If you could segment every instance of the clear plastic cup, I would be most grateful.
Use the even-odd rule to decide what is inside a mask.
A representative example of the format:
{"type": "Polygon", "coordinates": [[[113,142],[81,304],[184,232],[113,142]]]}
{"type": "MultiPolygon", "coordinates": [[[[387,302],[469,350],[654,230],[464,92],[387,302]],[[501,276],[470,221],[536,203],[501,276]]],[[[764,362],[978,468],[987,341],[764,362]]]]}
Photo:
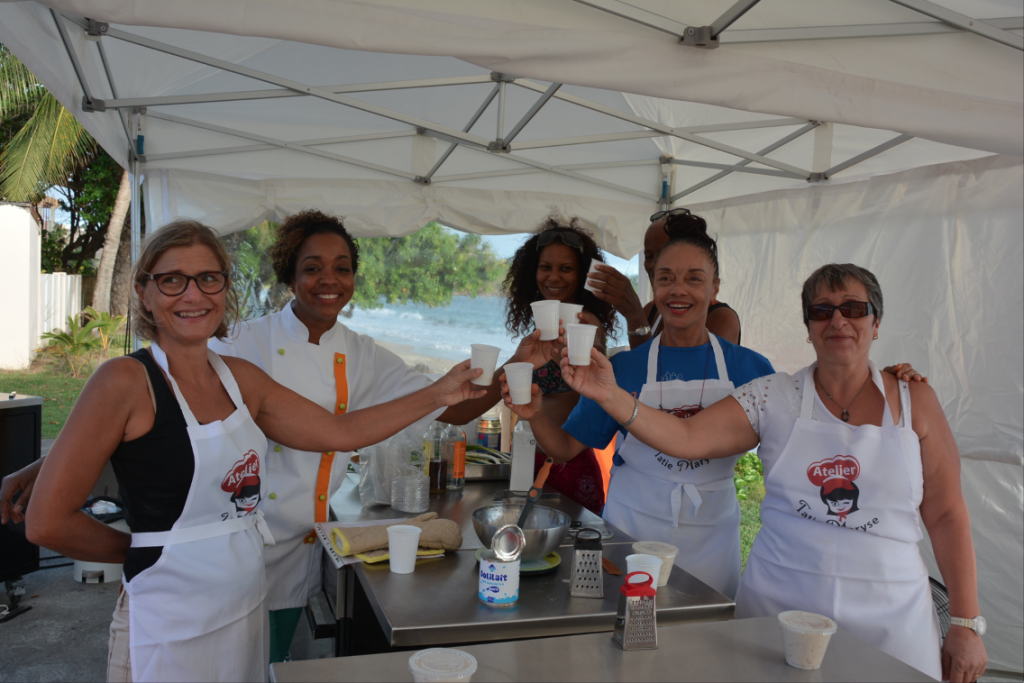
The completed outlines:
{"type": "Polygon", "coordinates": [[[782,632],[786,662],[793,667],[808,670],[814,670],[820,668],[831,637],[837,629],[836,623],[828,617],[808,612],[792,610],[779,613],[778,618],[782,632]]]}
{"type": "Polygon", "coordinates": [[[414,572],[419,539],[421,532],[421,528],[409,525],[394,525],[387,528],[389,541],[389,560],[391,573],[408,574],[414,572]]]}
{"type": "Polygon", "coordinates": [[[566,326],[568,354],[570,364],[578,366],[584,366],[591,364],[591,357],[590,352],[593,347],[597,329],[596,325],[571,324],[566,326]]]}
{"type": "Polygon", "coordinates": [[[642,541],[632,544],[633,553],[649,555],[661,558],[662,562],[659,580],[656,585],[660,587],[667,584],[674,562],[679,550],[678,548],[670,544],[654,541],[642,541]]]}
{"type": "Polygon", "coordinates": [[[511,400],[514,405],[525,405],[530,403],[532,397],[531,392],[532,387],[533,367],[532,363],[522,362],[524,363],[509,363],[504,366],[504,370],[511,400]]]}
{"type": "Polygon", "coordinates": [[[626,557],[627,567],[627,574],[640,571],[650,574],[653,579],[652,585],[656,587],[660,585],[659,581],[662,564],[661,558],[652,555],[640,554],[633,554],[626,557]]]}
{"type": "Polygon", "coordinates": [[[447,681],[470,682],[472,674],[477,670],[477,660],[471,655],[458,649],[440,648],[432,648],[417,652],[409,658],[409,667],[416,683],[429,683],[447,681]]]}
{"type": "Polygon", "coordinates": [[[595,292],[595,288],[590,285],[589,281],[591,274],[600,272],[596,268],[597,264],[602,263],[594,258],[591,262],[590,267],[587,274],[587,278],[585,280],[584,289],[591,292],[595,292]]]}
{"type": "Polygon", "coordinates": [[[572,324],[581,324],[577,316],[577,315],[583,311],[583,305],[579,304],[559,303],[559,316],[561,319],[563,327],[572,324]]]}
{"type": "Polygon", "coordinates": [[[559,318],[559,309],[560,303],[556,300],[535,301],[530,305],[533,311],[535,327],[541,331],[540,340],[545,341],[554,340],[558,338],[559,318]]]}
{"type": "Polygon", "coordinates": [[[500,347],[482,344],[471,344],[471,369],[482,368],[484,373],[478,378],[471,380],[471,383],[482,386],[490,386],[493,380],[493,375],[500,351],[500,347]]]}

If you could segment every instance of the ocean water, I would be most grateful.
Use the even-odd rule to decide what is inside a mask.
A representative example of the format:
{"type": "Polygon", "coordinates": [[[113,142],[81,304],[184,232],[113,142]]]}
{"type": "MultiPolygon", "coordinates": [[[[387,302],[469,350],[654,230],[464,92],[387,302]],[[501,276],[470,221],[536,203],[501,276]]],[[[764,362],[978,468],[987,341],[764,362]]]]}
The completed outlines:
{"type": "MultiPolygon", "coordinates": [[[[463,360],[470,357],[471,343],[491,344],[502,349],[498,362],[505,362],[514,352],[520,340],[511,338],[505,328],[505,298],[485,296],[473,298],[466,296],[455,296],[450,306],[432,308],[422,304],[387,305],[379,309],[367,310],[356,308],[351,318],[341,317],[340,321],[354,331],[368,335],[380,341],[410,346],[416,354],[454,360],[463,360]]],[[[624,329],[625,321],[620,317],[620,329],[624,329]]]]}

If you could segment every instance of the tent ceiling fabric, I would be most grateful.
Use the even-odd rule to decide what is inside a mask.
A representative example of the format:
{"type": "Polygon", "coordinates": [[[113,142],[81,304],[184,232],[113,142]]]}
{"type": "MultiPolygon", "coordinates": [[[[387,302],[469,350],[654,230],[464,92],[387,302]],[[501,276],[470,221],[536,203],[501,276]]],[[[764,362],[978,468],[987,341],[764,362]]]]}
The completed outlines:
{"type": "MultiPolygon", "coordinates": [[[[144,0],[56,0],[43,3],[0,3],[0,37],[118,160],[127,165],[132,106],[144,106],[147,217],[153,225],[186,214],[229,232],[312,205],[344,215],[357,235],[402,235],[435,218],[462,230],[493,234],[529,230],[551,211],[579,216],[611,252],[626,257],[638,252],[646,217],[663,202],[681,204],[806,185],[808,179],[869,175],[999,153],[1024,155],[1024,72],[1019,48],[955,28],[904,4],[932,7],[922,0],[809,3],[781,0],[757,3],[720,34],[721,47],[710,50],[681,45],[677,33],[719,21],[733,1],[580,0],[483,3],[455,0],[296,2],[206,0],[185,5],[144,0]],[[862,35],[885,30],[920,34],[808,40],[822,31],[862,35]],[[85,17],[111,23],[101,37],[87,37],[85,17]]],[[[1017,2],[945,0],[945,10],[990,22],[990,33],[1017,41],[1024,22],[1017,2]]]]}

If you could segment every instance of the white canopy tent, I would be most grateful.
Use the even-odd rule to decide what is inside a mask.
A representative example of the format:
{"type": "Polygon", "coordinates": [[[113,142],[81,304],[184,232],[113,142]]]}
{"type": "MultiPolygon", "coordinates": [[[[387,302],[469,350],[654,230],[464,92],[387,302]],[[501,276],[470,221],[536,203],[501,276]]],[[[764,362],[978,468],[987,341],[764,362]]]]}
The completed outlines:
{"type": "Polygon", "coordinates": [[[933,376],[961,448],[982,578],[982,610],[993,626],[987,641],[994,668],[1022,671],[1024,531],[1024,398],[1021,165],[1024,148],[1024,12],[1018,0],[847,0],[827,3],[796,0],[528,0],[482,3],[468,0],[260,1],[56,0],[0,4],[0,38],[87,127],[111,155],[143,177],[148,225],[190,215],[228,233],[311,206],[342,214],[356,236],[403,235],[434,219],[461,230],[492,234],[529,231],[550,211],[579,216],[609,251],[627,258],[638,252],[649,213],[664,205],[699,207],[722,237],[724,296],[743,317],[745,343],[766,353],[780,369],[794,370],[807,360],[796,311],[797,284],[827,260],[853,260],[877,272],[890,299],[879,360],[910,360],[933,376]]]}

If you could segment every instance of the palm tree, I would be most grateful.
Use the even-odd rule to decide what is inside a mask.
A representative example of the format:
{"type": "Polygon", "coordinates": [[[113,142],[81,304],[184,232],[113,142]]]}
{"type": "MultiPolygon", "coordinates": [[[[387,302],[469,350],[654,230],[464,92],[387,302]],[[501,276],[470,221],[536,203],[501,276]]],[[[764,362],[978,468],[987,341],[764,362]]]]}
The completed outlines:
{"type": "MultiPolygon", "coordinates": [[[[87,131],[4,45],[0,44],[0,200],[38,202],[50,187],[64,184],[74,172],[87,166],[97,153],[98,145],[87,131]]],[[[127,172],[123,172],[117,196],[108,226],[92,306],[106,313],[109,309],[111,281],[121,233],[130,200],[130,185],[127,172]]]]}

